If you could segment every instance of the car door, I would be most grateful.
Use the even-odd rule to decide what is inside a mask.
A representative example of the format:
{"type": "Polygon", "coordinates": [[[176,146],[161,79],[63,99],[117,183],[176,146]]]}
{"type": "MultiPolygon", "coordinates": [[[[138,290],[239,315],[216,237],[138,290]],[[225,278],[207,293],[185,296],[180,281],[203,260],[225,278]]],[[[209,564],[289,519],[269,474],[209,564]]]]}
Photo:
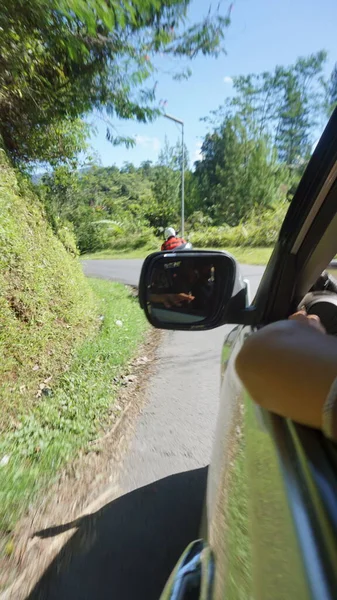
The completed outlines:
{"type": "MultiPolygon", "coordinates": [[[[336,448],[320,433],[259,409],[238,382],[234,365],[236,356],[244,341],[253,331],[251,327],[241,327],[225,342],[221,399],[214,452],[209,474],[208,497],[208,541],[215,557],[213,598],[274,600],[289,599],[331,599],[337,597],[337,474],[336,448]],[[227,361],[230,345],[231,355],[227,361]]],[[[307,168],[281,230],[280,236],[253,303],[258,315],[257,324],[262,325],[284,318],[294,311],[305,294],[337,252],[337,114],[334,113],[307,168]]]]}
{"type": "MultiPolygon", "coordinates": [[[[192,542],[178,563],[164,592],[163,598],[227,599],[232,600],[331,599],[337,597],[337,456],[336,447],[318,431],[304,427],[258,408],[240,384],[235,371],[235,358],[245,340],[255,329],[250,326],[239,326],[225,340],[222,356],[222,380],[220,406],[214,449],[208,477],[207,514],[202,527],[203,540],[192,542]]],[[[286,317],[296,309],[301,300],[337,252],[337,115],[335,111],[310,161],[287,214],[276,245],[251,308],[255,313],[255,328],[286,317]]]]}

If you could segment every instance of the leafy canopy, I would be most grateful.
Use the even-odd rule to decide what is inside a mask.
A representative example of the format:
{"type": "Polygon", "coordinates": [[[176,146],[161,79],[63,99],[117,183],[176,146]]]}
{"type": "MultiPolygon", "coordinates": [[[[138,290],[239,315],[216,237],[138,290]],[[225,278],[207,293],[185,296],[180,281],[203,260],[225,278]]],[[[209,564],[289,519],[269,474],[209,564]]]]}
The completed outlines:
{"type": "MultiPolygon", "coordinates": [[[[153,119],[160,112],[155,100],[155,82],[146,88],[146,82],[155,72],[154,59],[159,54],[193,58],[200,52],[207,55],[217,55],[222,49],[225,30],[229,23],[229,16],[209,12],[203,22],[189,26],[186,21],[187,11],[191,0],[29,0],[3,0],[0,11],[0,132],[5,147],[14,161],[20,163],[49,160],[50,152],[54,163],[71,155],[71,146],[76,147],[80,143],[82,134],[76,120],[94,109],[106,111],[107,115],[146,122],[153,119]],[[67,129],[69,147],[62,148],[63,129],[67,129]]],[[[115,138],[108,127],[107,137],[116,143],[121,139],[115,138]]]]}
{"type": "MultiPolygon", "coordinates": [[[[199,238],[199,245],[224,243],[224,230],[232,245],[236,234],[244,244],[249,244],[254,230],[255,243],[272,243],[276,238],[278,229],[289,201],[293,195],[306,163],[313,140],[317,133],[317,123],[336,100],[336,67],[328,81],[323,80],[321,72],[327,56],[322,52],[299,59],[290,67],[278,66],[271,72],[236,77],[234,81],[236,95],[219,110],[213,113],[212,125],[202,144],[202,159],[196,163],[194,171],[189,168],[188,154],[185,148],[185,212],[187,230],[211,228],[210,237],[199,238]],[[217,227],[221,229],[220,238],[215,235],[217,227]],[[250,224],[246,235],[243,224],[250,224]]],[[[166,141],[156,164],[145,160],[139,168],[127,162],[123,167],[93,168],[76,174],[58,169],[50,176],[44,178],[44,201],[50,222],[57,233],[64,219],[73,225],[81,251],[141,243],[154,233],[160,233],[167,224],[178,226],[180,218],[182,149],[180,140],[171,148],[166,141]]]]}
{"type": "MultiPolygon", "coordinates": [[[[309,152],[322,117],[326,112],[326,83],[323,77],[323,70],[327,57],[326,52],[322,50],[314,54],[298,58],[295,63],[289,66],[276,66],[273,71],[234,77],[233,82],[235,93],[234,97],[217,110],[213,111],[211,118],[205,119],[218,126],[227,116],[238,115],[245,126],[251,138],[257,138],[262,135],[267,135],[272,143],[277,149],[280,161],[292,166],[307,160],[309,152]]],[[[329,103],[333,103],[333,77],[330,84],[330,92],[329,103]]]]}
{"type": "Polygon", "coordinates": [[[281,184],[286,178],[285,173],[281,166],[276,160],[276,154],[266,137],[250,138],[247,129],[239,116],[226,118],[219,128],[206,136],[201,149],[203,160],[196,163],[195,175],[198,185],[202,209],[211,216],[215,223],[221,225],[226,224],[234,226],[257,210],[261,212],[272,208],[281,197],[280,190],[281,184]]]}

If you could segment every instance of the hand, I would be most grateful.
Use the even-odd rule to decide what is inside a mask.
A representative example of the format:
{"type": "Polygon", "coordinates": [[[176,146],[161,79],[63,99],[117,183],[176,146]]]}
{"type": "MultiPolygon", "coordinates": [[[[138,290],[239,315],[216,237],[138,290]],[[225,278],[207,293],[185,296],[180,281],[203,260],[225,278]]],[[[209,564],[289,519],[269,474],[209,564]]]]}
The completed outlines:
{"type": "Polygon", "coordinates": [[[180,307],[183,303],[187,303],[188,304],[192,301],[194,300],[194,296],[184,293],[179,293],[175,294],[168,294],[164,295],[163,303],[166,308],[176,307],[180,307]]]}
{"type": "Polygon", "coordinates": [[[152,302],[161,303],[167,308],[178,307],[182,305],[182,303],[189,303],[196,298],[190,294],[182,293],[177,293],[175,294],[153,294],[149,297],[152,302]]]}
{"type": "Polygon", "coordinates": [[[305,310],[301,310],[289,316],[289,320],[293,320],[302,323],[311,327],[322,333],[326,333],[326,331],[320,320],[319,316],[312,314],[308,315],[305,310]]]}

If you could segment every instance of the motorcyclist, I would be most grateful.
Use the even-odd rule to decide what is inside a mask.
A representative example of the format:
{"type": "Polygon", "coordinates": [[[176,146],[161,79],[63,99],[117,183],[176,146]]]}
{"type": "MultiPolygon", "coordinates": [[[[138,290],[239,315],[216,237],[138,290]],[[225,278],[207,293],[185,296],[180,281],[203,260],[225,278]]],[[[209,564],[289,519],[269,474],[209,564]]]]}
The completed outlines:
{"type": "Polygon", "coordinates": [[[185,239],[176,236],[176,231],[171,227],[167,227],[164,232],[165,240],[161,247],[162,252],[163,251],[170,251],[175,249],[186,244],[187,243],[185,239]]]}

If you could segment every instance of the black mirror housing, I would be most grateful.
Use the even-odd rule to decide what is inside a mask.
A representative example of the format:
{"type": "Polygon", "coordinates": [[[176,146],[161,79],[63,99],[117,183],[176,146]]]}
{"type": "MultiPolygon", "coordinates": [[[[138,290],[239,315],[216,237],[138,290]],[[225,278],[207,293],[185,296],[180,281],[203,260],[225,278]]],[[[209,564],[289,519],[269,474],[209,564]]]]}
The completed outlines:
{"type": "Polygon", "coordinates": [[[139,300],[149,322],[156,328],[176,330],[205,330],[214,328],[227,323],[234,323],[238,322],[240,312],[245,310],[247,303],[247,292],[245,283],[241,277],[238,265],[234,258],[228,253],[219,251],[205,251],[191,250],[180,252],[157,252],[150,255],[144,261],[139,284],[139,300]]]}

